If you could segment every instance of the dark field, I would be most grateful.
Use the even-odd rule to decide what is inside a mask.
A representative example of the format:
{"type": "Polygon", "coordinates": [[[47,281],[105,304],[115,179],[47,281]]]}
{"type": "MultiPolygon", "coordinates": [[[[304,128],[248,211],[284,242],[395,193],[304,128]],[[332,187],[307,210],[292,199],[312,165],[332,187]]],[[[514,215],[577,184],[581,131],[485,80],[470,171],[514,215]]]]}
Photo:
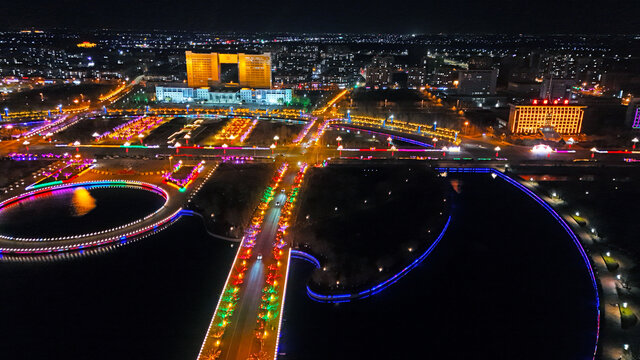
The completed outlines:
{"type": "Polygon", "coordinates": [[[55,139],[64,142],[74,142],[77,140],[83,143],[91,143],[94,139],[93,134],[95,133],[102,134],[109,131],[118,126],[132,119],[129,117],[99,117],[83,119],[74,125],[56,134],[55,139]]]}
{"type": "MultiPolygon", "coordinates": [[[[566,202],[560,208],[567,213],[574,213],[578,210],[581,217],[588,221],[587,229],[594,227],[601,238],[599,246],[603,247],[612,246],[619,247],[632,254],[636,257],[640,255],[640,244],[637,240],[640,232],[640,224],[637,220],[637,216],[640,210],[640,169],[629,167],[619,168],[612,167],[608,168],[572,168],[550,169],[543,168],[531,169],[518,169],[518,173],[527,174],[549,174],[549,178],[560,177],[560,181],[537,181],[543,193],[550,195],[555,191],[559,198],[566,202]]],[[[632,281],[640,281],[640,268],[635,267],[630,275],[632,281]]]]}
{"type": "Polygon", "coordinates": [[[260,120],[246,141],[247,145],[264,146],[269,146],[275,142],[274,137],[279,135],[278,146],[291,143],[302,129],[304,125],[289,123],[278,121],[260,120]]]}
{"type": "Polygon", "coordinates": [[[408,264],[429,245],[440,232],[448,215],[447,191],[448,187],[435,173],[423,165],[388,165],[352,166],[330,165],[329,167],[312,169],[303,190],[296,222],[293,228],[293,241],[295,246],[305,249],[323,260],[327,270],[316,270],[313,275],[313,284],[325,290],[340,281],[338,290],[346,288],[358,288],[386,278],[408,264]]]}
{"type": "MultiPolygon", "coordinates": [[[[7,187],[12,183],[28,176],[44,167],[54,163],[54,161],[41,160],[35,161],[24,161],[4,160],[0,160],[0,189],[7,187]]],[[[31,179],[26,180],[24,185],[27,186],[32,183],[31,179]]]]}
{"type": "Polygon", "coordinates": [[[248,223],[255,208],[258,204],[261,196],[275,170],[272,164],[251,164],[237,165],[221,164],[210,179],[202,188],[193,200],[194,208],[202,211],[208,228],[214,233],[220,235],[241,238],[245,227],[248,223]]]}

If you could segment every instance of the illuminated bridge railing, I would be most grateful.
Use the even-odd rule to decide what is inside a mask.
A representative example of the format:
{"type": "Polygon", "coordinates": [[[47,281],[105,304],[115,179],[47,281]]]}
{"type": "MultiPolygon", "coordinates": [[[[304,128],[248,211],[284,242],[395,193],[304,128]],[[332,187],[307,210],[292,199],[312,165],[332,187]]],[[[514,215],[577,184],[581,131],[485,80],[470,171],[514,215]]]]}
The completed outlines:
{"type": "Polygon", "coordinates": [[[458,137],[458,131],[446,128],[439,127],[434,130],[429,125],[414,123],[397,121],[389,121],[383,118],[377,118],[353,115],[341,119],[341,122],[357,126],[380,128],[403,133],[409,133],[424,136],[433,137],[451,142],[457,145],[461,142],[458,137]]]}

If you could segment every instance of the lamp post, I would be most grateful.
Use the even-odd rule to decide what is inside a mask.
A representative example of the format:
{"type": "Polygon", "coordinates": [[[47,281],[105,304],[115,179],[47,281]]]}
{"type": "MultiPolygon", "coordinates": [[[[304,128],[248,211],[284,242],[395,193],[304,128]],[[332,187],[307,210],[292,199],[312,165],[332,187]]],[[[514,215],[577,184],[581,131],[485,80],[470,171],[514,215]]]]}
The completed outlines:
{"type": "Polygon", "coordinates": [[[337,150],[339,151],[339,155],[340,159],[342,157],[342,153],[343,147],[344,146],[340,145],[337,148],[337,150]]]}
{"type": "Polygon", "coordinates": [[[226,148],[229,146],[225,143],[223,144],[222,145],[223,151],[223,155],[226,155],[226,148]]]}
{"type": "Polygon", "coordinates": [[[341,144],[342,139],[339,135],[336,139],[337,143],[338,141],[338,146],[342,145],[341,144]]]}
{"type": "Polygon", "coordinates": [[[31,143],[27,140],[26,139],[23,143],[23,145],[25,145],[27,153],[29,151],[29,147],[27,146],[31,143]]]}
{"type": "Polygon", "coordinates": [[[140,140],[141,145],[143,145],[143,139],[145,136],[145,135],[141,133],[138,135],[138,139],[140,140]]]}
{"type": "Polygon", "coordinates": [[[496,151],[495,156],[496,158],[499,157],[499,151],[501,151],[501,148],[498,146],[497,146],[493,149],[496,151]]]}
{"type": "Polygon", "coordinates": [[[394,152],[398,150],[397,149],[394,144],[393,147],[392,145],[390,149],[391,151],[392,157],[394,156],[394,152]]]}
{"type": "Polygon", "coordinates": [[[277,143],[279,139],[279,136],[277,135],[275,135],[273,139],[275,142],[275,146],[277,146],[277,143]]]}
{"type": "Polygon", "coordinates": [[[435,149],[436,145],[436,144],[438,140],[435,136],[434,138],[432,138],[433,146],[435,149]]]}
{"type": "Polygon", "coordinates": [[[128,142],[125,142],[123,146],[125,147],[125,152],[128,153],[129,147],[131,144],[131,143],[127,141],[128,142]]]}
{"type": "Polygon", "coordinates": [[[591,153],[591,158],[593,159],[595,157],[595,153],[598,151],[596,147],[594,147],[590,149],[591,153]]]}
{"type": "Polygon", "coordinates": [[[388,143],[388,146],[391,146],[392,139],[390,136],[386,139],[388,143]]]}
{"type": "Polygon", "coordinates": [[[638,144],[639,139],[636,137],[635,137],[630,141],[633,143],[632,148],[634,151],[636,147],[637,142],[638,144]]]}
{"type": "Polygon", "coordinates": [[[182,145],[178,142],[177,141],[174,145],[174,146],[176,150],[176,154],[180,153],[179,152],[179,149],[182,145]]]}
{"type": "Polygon", "coordinates": [[[184,137],[184,138],[186,141],[186,145],[188,145],[189,140],[191,137],[189,133],[187,133],[184,137]]]}
{"type": "Polygon", "coordinates": [[[92,135],[92,137],[96,140],[94,141],[98,141],[98,139],[100,136],[100,134],[96,132],[95,131],[92,135]]]}
{"type": "Polygon", "coordinates": [[[77,139],[73,144],[76,148],[76,152],[79,152],[79,147],[81,144],[77,139]]]}
{"type": "Polygon", "coordinates": [[[276,148],[275,144],[271,144],[270,147],[270,148],[273,156],[274,152],[275,147],[276,148]]]}

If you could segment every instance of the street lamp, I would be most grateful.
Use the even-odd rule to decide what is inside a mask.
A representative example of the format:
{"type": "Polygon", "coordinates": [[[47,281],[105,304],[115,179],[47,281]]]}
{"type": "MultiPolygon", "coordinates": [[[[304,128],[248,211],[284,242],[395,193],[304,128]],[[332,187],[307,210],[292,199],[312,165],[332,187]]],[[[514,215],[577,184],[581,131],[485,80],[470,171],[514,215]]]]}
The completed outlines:
{"type": "Polygon", "coordinates": [[[177,141],[174,145],[174,146],[176,150],[176,154],[180,153],[179,152],[179,149],[182,145],[178,142],[177,141]]]}
{"type": "Polygon", "coordinates": [[[31,143],[27,140],[26,139],[23,143],[23,145],[25,145],[27,153],[29,151],[29,147],[27,146],[31,143]]]}
{"type": "Polygon", "coordinates": [[[131,143],[127,141],[127,143],[126,141],[123,145],[125,148],[125,152],[128,153],[129,147],[131,144],[131,143]]]}
{"type": "Polygon", "coordinates": [[[337,140],[339,147],[341,144],[342,138],[339,136],[336,138],[336,142],[337,140]]]}
{"type": "Polygon", "coordinates": [[[494,151],[496,151],[495,157],[497,157],[495,158],[499,157],[499,151],[501,151],[501,148],[498,146],[497,145],[494,149],[494,151]]]}
{"type": "Polygon", "coordinates": [[[76,152],[79,152],[79,147],[81,144],[77,139],[73,144],[76,148],[76,152]]]}
{"type": "Polygon", "coordinates": [[[635,150],[636,146],[637,142],[638,144],[639,139],[636,137],[635,137],[631,140],[633,144],[632,149],[635,150]]]}
{"type": "Polygon", "coordinates": [[[226,155],[226,148],[229,146],[225,143],[221,146],[223,149],[223,155],[226,155]]]}
{"type": "Polygon", "coordinates": [[[190,134],[187,133],[184,137],[184,138],[186,141],[186,145],[188,145],[188,142],[191,137],[190,134]]]}
{"type": "Polygon", "coordinates": [[[271,144],[270,146],[271,152],[272,150],[272,156],[274,153],[274,149],[276,148],[275,144],[271,144]]]}
{"type": "Polygon", "coordinates": [[[595,157],[595,153],[598,151],[596,147],[594,147],[590,149],[591,153],[591,158],[594,158],[595,157]]]}
{"type": "Polygon", "coordinates": [[[397,149],[394,144],[390,149],[392,154],[392,158],[394,156],[394,152],[398,150],[397,149]]]}
{"type": "Polygon", "coordinates": [[[434,148],[436,147],[436,144],[438,140],[435,136],[433,139],[432,137],[432,140],[434,148]]]}
{"type": "Polygon", "coordinates": [[[386,139],[388,143],[388,146],[391,146],[392,139],[390,136],[386,139]]]}
{"type": "Polygon", "coordinates": [[[138,137],[142,146],[143,143],[143,139],[145,136],[144,134],[140,133],[138,136],[138,137]]]}
{"type": "Polygon", "coordinates": [[[340,159],[342,157],[342,153],[343,147],[344,146],[340,145],[337,148],[337,150],[339,151],[339,155],[340,159]]]}
{"type": "Polygon", "coordinates": [[[275,142],[275,146],[277,146],[277,143],[279,139],[279,136],[277,135],[275,135],[273,139],[275,142]]]}

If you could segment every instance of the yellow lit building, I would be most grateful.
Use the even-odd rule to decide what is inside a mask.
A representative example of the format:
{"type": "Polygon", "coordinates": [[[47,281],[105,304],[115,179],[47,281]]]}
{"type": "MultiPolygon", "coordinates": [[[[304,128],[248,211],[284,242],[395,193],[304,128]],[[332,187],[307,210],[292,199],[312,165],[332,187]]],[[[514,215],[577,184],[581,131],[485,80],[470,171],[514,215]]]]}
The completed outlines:
{"type": "Polygon", "coordinates": [[[536,133],[543,127],[548,126],[553,127],[556,132],[560,134],[578,134],[581,130],[583,119],[585,106],[572,105],[568,105],[568,102],[560,103],[557,100],[552,103],[545,100],[540,102],[536,101],[531,105],[511,105],[508,127],[511,133],[516,134],[532,134],[536,133]]]}
{"type": "Polygon", "coordinates": [[[256,88],[271,88],[272,83],[271,74],[271,58],[269,53],[263,54],[246,54],[242,53],[234,54],[208,53],[194,53],[187,50],[186,57],[188,87],[203,87],[225,85],[256,88]],[[232,74],[230,78],[224,78],[226,71],[232,74]],[[236,65],[236,67],[231,66],[230,70],[228,65],[236,65]],[[223,66],[227,69],[223,71],[223,66]]]}

